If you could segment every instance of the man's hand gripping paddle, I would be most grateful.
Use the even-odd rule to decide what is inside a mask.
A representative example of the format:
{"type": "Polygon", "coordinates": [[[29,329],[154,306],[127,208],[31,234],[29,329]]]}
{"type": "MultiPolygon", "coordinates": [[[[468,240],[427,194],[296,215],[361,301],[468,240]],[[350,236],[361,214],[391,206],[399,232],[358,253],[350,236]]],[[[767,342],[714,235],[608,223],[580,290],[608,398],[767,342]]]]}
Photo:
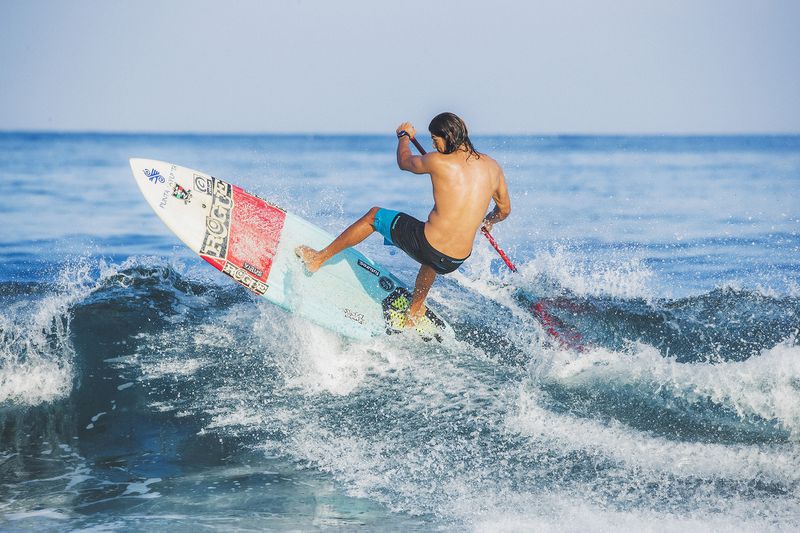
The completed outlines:
{"type": "MultiPolygon", "coordinates": [[[[552,316],[547,310],[547,301],[541,300],[536,303],[532,304],[530,310],[539,321],[547,332],[559,342],[562,346],[582,352],[586,349],[581,343],[581,336],[578,332],[572,331],[563,331],[569,328],[557,318],[552,316]]],[[[508,257],[506,253],[501,249],[486,227],[481,227],[481,232],[486,238],[511,271],[516,273],[517,269],[508,257]]],[[[415,137],[411,137],[405,130],[398,133],[398,137],[407,136],[421,154],[425,155],[426,151],[415,137]]]]}

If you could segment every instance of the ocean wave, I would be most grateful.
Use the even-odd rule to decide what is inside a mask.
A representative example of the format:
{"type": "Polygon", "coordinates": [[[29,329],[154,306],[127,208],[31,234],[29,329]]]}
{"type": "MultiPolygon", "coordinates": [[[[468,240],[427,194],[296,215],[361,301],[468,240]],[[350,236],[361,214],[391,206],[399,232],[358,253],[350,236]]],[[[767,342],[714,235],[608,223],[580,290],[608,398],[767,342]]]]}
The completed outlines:
{"type": "MultiPolygon", "coordinates": [[[[0,316],[0,401],[24,405],[34,405],[63,398],[70,393],[79,374],[76,370],[73,323],[77,313],[89,322],[131,305],[156,310],[157,315],[168,320],[187,306],[203,307],[197,300],[218,287],[203,281],[193,281],[183,275],[174,267],[149,258],[131,258],[119,264],[110,264],[102,260],[93,264],[87,260],[65,264],[49,283],[2,282],[0,296],[5,304],[0,316]]],[[[225,295],[225,290],[217,290],[213,296],[225,295]]]]}
{"type": "MultiPolygon", "coordinates": [[[[556,342],[530,306],[536,288],[548,283],[519,277],[470,277],[469,273],[438,283],[430,293],[459,335],[444,343],[426,343],[409,334],[358,341],[347,340],[253,297],[239,287],[162,259],[134,258],[119,264],[102,264],[62,273],[73,283],[44,288],[5,283],[1,292],[8,305],[2,322],[9,358],[42,373],[56,363],[68,361],[69,373],[33,395],[44,379],[29,373],[15,402],[26,406],[66,396],[84,373],[107,376],[108,399],[76,386],[74,398],[80,407],[79,430],[102,434],[120,414],[117,402],[144,406],[149,414],[186,425],[203,438],[236,439],[237,444],[332,476],[351,496],[366,497],[395,511],[461,525],[556,523],[584,524],[568,517],[581,508],[605,525],[651,523],[656,515],[675,528],[697,517],[704,524],[713,523],[718,508],[725,508],[750,528],[763,523],[747,515],[765,499],[775,498],[774,512],[784,524],[797,521],[788,502],[796,500],[798,449],[800,438],[800,345],[789,328],[796,299],[727,289],[679,300],[576,295],[552,283],[541,300],[549,302],[552,315],[582,333],[580,350],[556,342]],[[654,342],[682,330],[698,353],[679,355],[678,341],[654,342]],[[541,505],[542,501],[562,502],[548,512],[519,514],[520,505],[541,505]],[[728,354],[718,338],[748,349],[728,354]],[[742,343],[739,331],[759,331],[742,343]],[[717,337],[687,332],[717,330],[717,337]],[[762,321],[740,319],[760,314],[762,321]]],[[[2,377],[16,367],[0,366],[2,377]]]]}

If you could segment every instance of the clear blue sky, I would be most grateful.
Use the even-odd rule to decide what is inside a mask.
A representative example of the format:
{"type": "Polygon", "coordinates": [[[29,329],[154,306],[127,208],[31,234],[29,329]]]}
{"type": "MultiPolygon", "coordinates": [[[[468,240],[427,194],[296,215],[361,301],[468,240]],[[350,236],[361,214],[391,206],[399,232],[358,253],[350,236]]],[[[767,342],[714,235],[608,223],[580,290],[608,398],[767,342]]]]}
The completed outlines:
{"type": "Polygon", "coordinates": [[[432,115],[446,109],[463,115],[474,133],[800,133],[800,0],[596,0],[537,2],[509,1],[246,1],[0,1],[0,130],[166,131],[189,132],[389,132],[406,118],[424,128],[432,115]]]}

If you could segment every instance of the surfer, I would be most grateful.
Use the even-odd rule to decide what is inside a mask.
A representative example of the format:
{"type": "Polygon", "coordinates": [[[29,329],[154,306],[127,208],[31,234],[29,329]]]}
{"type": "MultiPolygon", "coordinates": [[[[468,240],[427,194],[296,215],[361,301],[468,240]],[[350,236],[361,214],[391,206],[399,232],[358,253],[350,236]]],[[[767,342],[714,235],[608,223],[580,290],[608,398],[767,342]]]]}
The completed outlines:
{"type": "Polygon", "coordinates": [[[407,326],[412,326],[427,311],[424,302],[437,274],[445,274],[455,271],[471,254],[475,236],[481,225],[491,231],[493,224],[507,218],[510,212],[510,201],[502,168],[496,161],[487,155],[476,151],[468,136],[468,130],[463,120],[453,113],[444,112],[434,117],[428,128],[436,151],[419,156],[412,155],[410,141],[417,132],[411,123],[404,122],[396,130],[398,139],[397,160],[400,169],[417,174],[429,174],[432,182],[434,205],[425,223],[405,213],[377,207],[371,209],[323,249],[318,251],[306,246],[300,246],[295,251],[310,272],[316,272],[325,262],[338,253],[361,242],[377,230],[384,238],[385,244],[394,245],[421,264],[407,316],[407,326]],[[496,202],[493,210],[486,213],[492,198],[496,202]]]}

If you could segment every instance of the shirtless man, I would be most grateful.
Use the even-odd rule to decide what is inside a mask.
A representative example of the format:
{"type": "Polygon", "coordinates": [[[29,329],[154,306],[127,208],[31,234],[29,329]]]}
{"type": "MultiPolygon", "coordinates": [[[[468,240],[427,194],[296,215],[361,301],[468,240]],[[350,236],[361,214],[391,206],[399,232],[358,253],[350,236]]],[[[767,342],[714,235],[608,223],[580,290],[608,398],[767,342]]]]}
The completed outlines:
{"type": "Polygon", "coordinates": [[[434,207],[424,223],[404,213],[376,207],[372,208],[326,247],[318,251],[306,246],[300,246],[295,250],[310,272],[315,272],[328,260],[340,251],[360,243],[376,230],[384,237],[385,243],[394,245],[421,264],[407,316],[407,326],[412,326],[425,312],[424,302],[437,274],[446,274],[458,269],[471,253],[476,232],[482,225],[490,231],[493,224],[508,217],[510,210],[510,201],[502,169],[492,158],[475,150],[469,138],[466,126],[462,119],[451,113],[441,113],[432,120],[428,128],[437,151],[421,156],[412,155],[410,139],[415,137],[416,129],[407,121],[397,128],[398,143],[397,160],[400,169],[417,174],[430,174],[433,188],[434,207]],[[484,216],[492,199],[496,202],[494,209],[484,216]]]}

